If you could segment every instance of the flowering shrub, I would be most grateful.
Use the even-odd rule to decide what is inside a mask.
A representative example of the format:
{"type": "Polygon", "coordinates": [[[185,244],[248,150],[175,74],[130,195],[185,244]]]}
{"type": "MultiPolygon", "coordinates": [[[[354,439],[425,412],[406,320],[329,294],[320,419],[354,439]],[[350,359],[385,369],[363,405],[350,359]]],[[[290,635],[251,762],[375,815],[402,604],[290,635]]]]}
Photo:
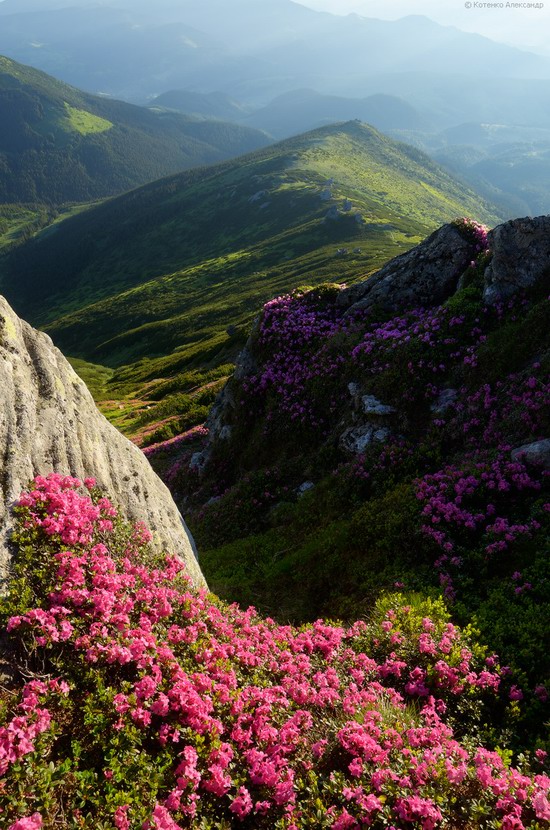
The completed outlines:
{"type": "Polygon", "coordinates": [[[183,446],[190,444],[198,439],[202,439],[208,436],[208,431],[204,425],[198,425],[180,434],[161,442],[150,445],[143,449],[143,452],[146,457],[151,458],[160,453],[169,451],[178,450],[183,446]]]}
{"type": "Polygon", "coordinates": [[[470,218],[464,217],[454,220],[453,224],[462,235],[467,239],[472,241],[475,245],[475,249],[477,253],[482,253],[488,249],[488,227],[470,218]]]}
{"type": "Polygon", "coordinates": [[[246,405],[254,410],[263,398],[267,398],[268,422],[277,414],[286,416],[286,420],[293,424],[305,426],[326,432],[330,418],[337,410],[342,398],[342,389],[326,400],[321,408],[312,399],[311,388],[316,382],[331,381],[346,362],[346,355],[331,347],[331,341],[354,326],[353,320],[345,319],[334,303],[318,305],[318,292],[300,293],[292,295],[284,295],[269,302],[264,306],[258,334],[258,350],[267,357],[262,372],[242,381],[246,405]],[[275,408],[269,413],[269,396],[274,397],[275,408]]]}
{"type": "Polygon", "coordinates": [[[148,532],[123,524],[110,503],[88,482],[89,493],[82,492],[78,480],[56,475],[36,479],[18,503],[16,540],[19,547],[12,593],[3,603],[11,647],[28,670],[38,666],[46,679],[27,682],[18,698],[4,704],[0,741],[0,810],[8,830],[31,830],[42,827],[85,827],[156,830],[198,827],[333,828],[421,828],[456,827],[542,830],[550,816],[549,778],[527,767],[511,767],[504,754],[478,745],[479,725],[498,698],[501,680],[497,659],[475,643],[473,632],[451,625],[440,601],[406,605],[399,595],[379,602],[370,619],[346,627],[320,621],[298,629],[259,617],[254,610],[224,606],[204,592],[192,591],[177,557],[149,563],[148,532]],[[43,576],[37,581],[34,562],[43,576]]]}
{"type": "MultiPolygon", "coordinates": [[[[424,520],[423,530],[448,554],[456,550],[453,536],[466,536],[466,545],[473,546],[473,537],[482,537],[487,555],[506,550],[520,535],[531,536],[541,525],[535,518],[527,518],[522,521],[511,520],[514,503],[523,491],[537,492],[541,490],[541,479],[546,478],[544,470],[538,477],[530,473],[522,462],[509,460],[509,454],[502,453],[493,460],[479,461],[466,470],[449,467],[435,474],[428,475],[417,482],[417,498],[425,504],[422,513],[424,520]]],[[[544,507],[550,513],[550,503],[544,507]]]]}

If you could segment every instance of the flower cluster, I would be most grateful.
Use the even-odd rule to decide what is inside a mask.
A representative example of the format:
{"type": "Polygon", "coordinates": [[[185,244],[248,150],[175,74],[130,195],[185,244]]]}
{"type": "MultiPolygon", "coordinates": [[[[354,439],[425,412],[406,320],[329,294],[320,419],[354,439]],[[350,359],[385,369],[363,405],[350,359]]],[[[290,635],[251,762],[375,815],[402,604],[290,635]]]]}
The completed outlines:
{"type": "Polygon", "coordinates": [[[0,801],[13,830],[37,829],[56,796],[62,799],[64,812],[78,814],[94,798],[94,820],[109,822],[121,830],[173,830],[198,826],[248,826],[297,830],[301,827],[356,828],[360,826],[433,829],[445,826],[491,827],[495,817],[505,829],[540,828],[550,815],[549,778],[507,766],[498,754],[476,745],[477,719],[461,723],[463,743],[454,736],[449,716],[463,699],[480,710],[498,694],[500,678],[497,662],[448,620],[440,602],[413,609],[398,596],[379,604],[370,622],[361,621],[346,627],[319,621],[299,629],[259,617],[254,610],[223,606],[203,591],[195,592],[186,580],[182,563],[173,556],[157,567],[145,565],[147,535],[140,527],[118,543],[119,521],[107,499],[81,494],[78,480],[54,476],[39,479],[19,501],[19,524],[33,545],[50,551],[52,567],[38,604],[9,619],[10,636],[24,640],[28,651],[64,670],[71,688],[60,682],[26,685],[20,702],[23,732],[38,721],[47,732],[51,717],[36,704],[42,694],[61,692],[74,707],[71,733],[59,735],[59,746],[72,747],[71,774],[40,798],[30,786],[25,789],[25,817],[19,797],[12,802],[9,774],[35,775],[36,765],[60,764],[53,734],[50,752],[26,744],[15,753],[24,768],[10,767],[0,801]],[[135,784],[141,796],[127,796],[129,783],[121,772],[113,773],[114,747],[134,747],[127,757],[149,757],[147,772],[135,784]],[[71,799],[71,781],[79,780],[79,764],[83,758],[103,759],[103,775],[94,778],[98,792],[71,799]],[[101,725],[78,729],[78,713],[84,704],[101,725]],[[55,516],[56,532],[46,520],[55,516]],[[115,522],[105,526],[105,513],[115,522]]]}
{"type": "Polygon", "coordinates": [[[486,552],[490,554],[504,550],[521,535],[530,535],[541,527],[534,518],[519,524],[510,520],[510,503],[514,496],[525,491],[538,492],[541,488],[541,481],[528,471],[523,463],[510,460],[508,454],[501,453],[494,460],[472,462],[469,471],[450,466],[434,474],[426,475],[417,482],[417,498],[423,502],[424,532],[433,538],[446,553],[453,553],[455,546],[453,535],[461,531],[471,531],[469,542],[475,534],[486,538],[486,552]],[[509,515],[499,515],[497,505],[506,494],[506,508],[509,515]]]}
{"type": "Polygon", "coordinates": [[[209,436],[208,429],[203,425],[198,425],[188,430],[181,434],[167,440],[150,445],[143,449],[143,452],[146,457],[150,458],[164,452],[178,450],[182,447],[187,445],[199,439],[203,439],[209,436]]]}
{"type": "Polygon", "coordinates": [[[454,221],[453,224],[466,239],[470,240],[474,243],[476,253],[481,253],[488,250],[488,227],[468,217],[462,217],[454,221]]]}
{"type": "Polygon", "coordinates": [[[327,416],[336,411],[341,401],[342,391],[327,401],[326,413],[320,411],[312,399],[311,382],[334,378],[346,362],[346,355],[330,348],[332,339],[354,326],[353,321],[344,317],[334,304],[319,308],[308,294],[282,295],[264,306],[259,328],[259,348],[267,357],[261,372],[243,381],[243,390],[246,396],[252,400],[265,397],[269,393],[276,397],[277,409],[293,422],[325,430],[327,425],[327,416]]]}
{"type": "Polygon", "coordinates": [[[352,357],[368,376],[377,376],[391,373],[397,365],[405,369],[407,376],[407,398],[413,398],[418,390],[427,398],[433,397],[437,390],[434,384],[455,366],[475,366],[477,348],[487,340],[478,318],[471,319],[465,314],[455,314],[444,306],[433,309],[416,309],[379,324],[373,324],[367,330],[361,342],[352,350],[352,357]]]}
{"type": "Polygon", "coordinates": [[[4,776],[10,766],[26,755],[35,751],[35,739],[50,728],[51,721],[50,711],[43,704],[49,695],[58,694],[68,695],[69,688],[66,683],[55,680],[44,682],[35,680],[28,683],[24,689],[17,710],[18,714],[10,720],[6,726],[0,727],[0,776],[4,776]]]}
{"type": "Polygon", "coordinates": [[[534,362],[529,371],[522,374],[512,374],[493,384],[485,383],[473,392],[466,387],[460,389],[455,401],[449,405],[450,416],[446,418],[450,429],[460,435],[466,447],[477,447],[481,441],[485,446],[506,447],[512,439],[523,442],[542,439],[547,435],[550,424],[548,403],[550,399],[550,379],[540,373],[540,363],[534,362]]]}

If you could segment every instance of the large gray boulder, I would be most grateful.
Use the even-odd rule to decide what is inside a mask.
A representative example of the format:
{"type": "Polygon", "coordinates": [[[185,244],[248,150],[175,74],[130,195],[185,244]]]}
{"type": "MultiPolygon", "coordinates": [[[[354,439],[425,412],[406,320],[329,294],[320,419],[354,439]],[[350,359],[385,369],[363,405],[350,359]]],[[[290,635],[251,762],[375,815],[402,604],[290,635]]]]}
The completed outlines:
{"type": "Polygon", "coordinates": [[[488,234],[488,242],[493,254],[491,261],[485,272],[484,300],[490,305],[507,299],[519,291],[544,282],[550,287],[550,216],[540,216],[534,218],[530,217],[511,220],[498,226],[488,234]]]}
{"type": "Polygon", "coordinates": [[[543,439],[518,447],[511,452],[511,456],[514,461],[521,461],[529,465],[547,470],[550,470],[550,439],[543,439]]]}
{"type": "Polygon", "coordinates": [[[338,299],[339,305],[352,311],[377,307],[390,311],[420,307],[430,307],[442,303],[456,291],[459,278],[476,255],[475,243],[464,238],[452,223],[441,227],[415,248],[389,261],[382,269],[366,280],[341,292],[338,299]]]}
{"type": "Polygon", "coordinates": [[[9,570],[10,552],[11,507],[21,491],[35,475],[57,472],[82,478],[94,477],[128,520],[142,520],[152,530],[154,547],[179,555],[196,586],[206,585],[198,563],[193,540],[167,488],[156,475],[140,450],[113,427],[99,412],[87,388],[48,336],[35,330],[17,317],[4,298],[0,297],[0,482],[0,578],[5,578],[9,570]]]}

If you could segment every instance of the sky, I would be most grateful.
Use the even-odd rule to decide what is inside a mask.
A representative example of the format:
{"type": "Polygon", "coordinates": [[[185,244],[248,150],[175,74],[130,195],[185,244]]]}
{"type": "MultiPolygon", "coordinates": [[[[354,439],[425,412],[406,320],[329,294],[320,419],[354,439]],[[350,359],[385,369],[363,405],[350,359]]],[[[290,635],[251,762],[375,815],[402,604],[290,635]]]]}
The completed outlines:
{"type": "Polygon", "coordinates": [[[318,10],[341,14],[355,12],[364,16],[390,20],[413,14],[424,15],[443,25],[452,25],[465,31],[476,32],[492,39],[544,54],[550,54],[550,0],[534,0],[530,2],[522,0],[487,3],[465,0],[296,0],[302,4],[318,10]],[[490,4],[493,8],[482,8],[490,4]],[[517,4],[522,8],[511,8],[517,4]]]}

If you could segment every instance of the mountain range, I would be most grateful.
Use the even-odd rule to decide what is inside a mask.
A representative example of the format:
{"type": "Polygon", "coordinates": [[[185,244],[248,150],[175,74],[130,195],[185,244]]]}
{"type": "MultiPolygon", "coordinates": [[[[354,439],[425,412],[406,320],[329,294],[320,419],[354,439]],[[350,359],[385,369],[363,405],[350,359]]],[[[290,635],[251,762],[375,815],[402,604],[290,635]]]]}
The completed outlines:
{"type": "Polygon", "coordinates": [[[244,126],[186,116],[173,112],[160,112],[81,92],[45,74],[0,56],[0,203],[45,203],[51,205],[88,201],[115,194],[168,174],[194,166],[212,163],[266,145],[269,141],[265,134],[244,126]]]}
{"type": "MultiPolygon", "coordinates": [[[[353,15],[339,16],[314,11],[290,0],[235,0],[229,5],[218,0],[174,2],[163,0],[152,8],[150,2],[79,3],[63,9],[64,2],[25,5],[7,0],[1,6],[0,50],[18,60],[31,63],[87,90],[136,99],[181,87],[193,91],[222,91],[249,102],[266,102],[279,93],[306,86],[324,94],[365,95],[365,85],[404,81],[414,73],[432,73],[436,96],[442,75],[476,79],[550,78],[550,60],[445,26],[415,15],[396,21],[382,21],[353,15]],[[104,61],[108,49],[110,61],[104,61]]],[[[479,84],[476,94],[484,94],[479,84]]]]}
{"type": "Polygon", "coordinates": [[[413,15],[394,21],[320,13],[290,0],[234,0],[231,5],[215,0],[155,3],[106,0],[89,2],[54,0],[41,3],[6,0],[0,4],[0,51],[90,92],[157,107],[231,120],[267,131],[277,140],[337,121],[359,118],[437,157],[510,216],[548,211],[550,124],[550,59],[413,15]],[[490,143],[471,132],[465,145],[452,138],[452,131],[469,124],[491,131],[490,143]],[[512,131],[522,128],[521,138],[503,146],[501,128],[512,131]],[[511,166],[508,153],[513,152],[518,162],[511,166]]]}

